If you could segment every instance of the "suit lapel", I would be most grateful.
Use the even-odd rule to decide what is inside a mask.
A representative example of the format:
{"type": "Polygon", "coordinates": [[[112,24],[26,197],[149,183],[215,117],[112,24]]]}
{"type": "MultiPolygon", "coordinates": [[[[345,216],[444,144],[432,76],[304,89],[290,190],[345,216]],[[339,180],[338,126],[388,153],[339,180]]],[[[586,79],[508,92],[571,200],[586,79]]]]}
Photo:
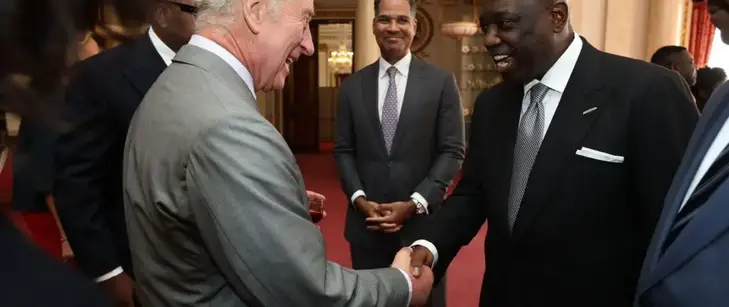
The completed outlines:
{"type": "Polygon", "coordinates": [[[145,34],[142,37],[138,38],[132,48],[126,64],[128,64],[124,70],[124,74],[131,84],[137,91],[142,98],[166,67],[166,65],[154,47],[149,36],[145,34]]]}
{"type": "Polygon", "coordinates": [[[378,62],[376,62],[366,67],[363,72],[365,74],[362,80],[362,99],[366,112],[366,116],[371,123],[368,127],[372,127],[373,131],[377,144],[377,148],[379,148],[386,157],[387,153],[379,115],[378,104],[378,95],[380,90],[378,84],[379,75],[378,74],[378,62]]]}
{"type": "MultiPolygon", "coordinates": [[[[423,89],[421,80],[425,75],[422,71],[425,66],[419,59],[412,55],[412,59],[407,79],[406,90],[404,96],[396,130],[392,145],[391,154],[395,152],[399,146],[404,135],[410,126],[413,115],[417,113],[417,109],[420,98],[420,93],[423,89]]],[[[384,144],[384,137],[383,139],[383,146],[384,144]]]]}
{"type": "Polygon", "coordinates": [[[607,97],[599,78],[595,78],[595,73],[601,69],[601,54],[585,41],[580,55],[560,101],[554,117],[550,124],[535,161],[528,180],[527,187],[513,230],[515,240],[525,233],[538,214],[549,202],[550,193],[556,189],[555,184],[562,182],[558,178],[569,160],[581,146],[582,140],[600,111],[599,107],[607,97]],[[596,107],[598,109],[583,115],[583,111],[596,107]]]}
{"type": "Polygon", "coordinates": [[[678,173],[680,177],[673,184],[677,187],[668,194],[666,208],[656,232],[657,236],[652,243],[646,265],[653,265],[646,269],[655,274],[649,274],[652,278],[643,282],[638,293],[642,293],[673,272],[711,242],[715,238],[726,230],[729,225],[729,210],[726,206],[726,199],[729,199],[729,192],[727,179],[721,184],[696,215],[661,257],[659,253],[682,203],[688,189],[706,153],[720,130],[729,117],[729,95],[725,94],[716,110],[705,121],[699,125],[695,131],[705,131],[689,149],[687,159],[690,163],[678,173]]]}

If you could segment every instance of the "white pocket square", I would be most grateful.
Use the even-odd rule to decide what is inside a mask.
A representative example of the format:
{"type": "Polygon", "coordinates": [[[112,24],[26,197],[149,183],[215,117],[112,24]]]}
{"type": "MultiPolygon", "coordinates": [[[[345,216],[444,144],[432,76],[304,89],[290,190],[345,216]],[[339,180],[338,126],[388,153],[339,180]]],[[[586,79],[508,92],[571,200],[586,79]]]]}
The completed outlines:
{"type": "Polygon", "coordinates": [[[624,157],[610,154],[592,149],[586,147],[582,147],[582,148],[576,151],[576,155],[582,156],[588,158],[605,162],[614,163],[624,163],[624,157]]]}

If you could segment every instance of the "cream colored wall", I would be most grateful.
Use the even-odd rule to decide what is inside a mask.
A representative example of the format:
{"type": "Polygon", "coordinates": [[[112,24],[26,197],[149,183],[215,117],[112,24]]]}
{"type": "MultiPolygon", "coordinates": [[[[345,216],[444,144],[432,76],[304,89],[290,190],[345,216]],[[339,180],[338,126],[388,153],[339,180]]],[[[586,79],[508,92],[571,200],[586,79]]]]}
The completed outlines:
{"type": "Polygon", "coordinates": [[[684,6],[689,0],[571,0],[570,7],[572,23],[576,31],[587,39],[593,46],[604,51],[638,59],[648,60],[654,51],[664,45],[683,45],[681,34],[682,32],[684,13],[684,6]]]}

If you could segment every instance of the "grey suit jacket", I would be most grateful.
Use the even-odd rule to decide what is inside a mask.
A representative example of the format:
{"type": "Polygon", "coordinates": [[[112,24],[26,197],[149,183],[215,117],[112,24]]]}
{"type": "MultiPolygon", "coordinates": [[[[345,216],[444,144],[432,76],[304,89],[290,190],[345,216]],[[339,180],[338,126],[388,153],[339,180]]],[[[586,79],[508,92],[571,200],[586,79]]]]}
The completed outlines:
{"type": "MultiPolygon", "coordinates": [[[[378,106],[378,87],[379,62],[375,62],[347,78],[340,89],[334,154],[343,189],[348,199],[358,190],[363,190],[369,200],[381,203],[410,200],[411,194],[417,192],[427,200],[431,214],[440,206],[446,189],[458,171],[465,154],[464,121],[460,98],[453,74],[413,56],[408,77],[406,90],[391,153],[387,153],[380,122],[378,106]]],[[[417,237],[417,229],[425,223],[425,216],[413,216],[399,233],[390,235],[366,230],[363,214],[350,205],[347,217],[345,234],[350,243],[373,247],[388,241],[394,244],[409,245],[417,237]]]]}
{"type": "Polygon", "coordinates": [[[147,94],[133,118],[127,138],[124,161],[124,198],[131,251],[138,284],[138,294],[143,306],[157,307],[170,306],[406,306],[409,295],[408,282],[402,272],[391,268],[367,271],[354,271],[326,261],[323,236],[310,220],[303,178],[291,152],[279,133],[257,110],[253,95],[233,69],[216,55],[200,48],[189,45],[182,48],[171,65],[160,77],[147,94]]]}

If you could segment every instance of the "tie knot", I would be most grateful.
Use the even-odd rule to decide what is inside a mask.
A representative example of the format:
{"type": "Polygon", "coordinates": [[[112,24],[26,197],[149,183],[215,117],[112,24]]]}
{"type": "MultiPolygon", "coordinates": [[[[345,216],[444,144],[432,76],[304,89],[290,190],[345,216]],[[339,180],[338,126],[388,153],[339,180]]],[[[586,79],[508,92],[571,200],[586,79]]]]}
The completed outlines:
{"type": "Polygon", "coordinates": [[[389,77],[391,78],[395,77],[395,76],[398,71],[396,67],[394,66],[390,66],[386,71],[389,77]]]}
{"type": "Polygon", "coordinates": [[[541,102],[545,96],[549,89],[547,86],[540,82],[539,82],[535,84],[534,84],[530,90],[531,103],[541,102]]]}

